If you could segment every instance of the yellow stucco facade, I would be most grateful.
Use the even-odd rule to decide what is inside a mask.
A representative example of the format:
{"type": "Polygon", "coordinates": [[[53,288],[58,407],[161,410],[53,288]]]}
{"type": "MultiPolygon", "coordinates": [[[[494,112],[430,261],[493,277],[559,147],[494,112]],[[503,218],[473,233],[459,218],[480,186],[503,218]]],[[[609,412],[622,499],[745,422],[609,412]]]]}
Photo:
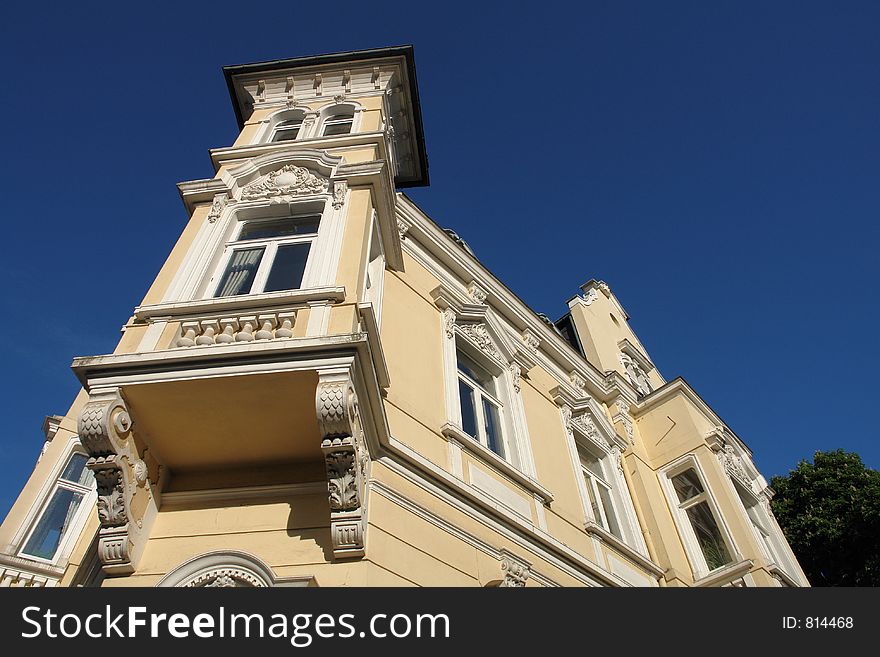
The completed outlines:
{"type": "Polygon", "coordinates": [[[189,220],[142,302],[134,310],[113,353],[77,358],[72,365],[84,388],[65,415],[47,418],[45,450],[0,530],[0,584],[11,586],[807,586],[806,580],[769,509],[770,488],[754,467],[750,451],[684,380],[665,381],[628,324],[628,316],[609,286],[599,280],[587,282],[558,322],[536,314],[479,262],[457,235],[442,229],[399,190],[428,181],[412,49],[404,47],[225,68],[241,131],[233,146],[211,150],[215,176],[178,185],[189,220]]]}

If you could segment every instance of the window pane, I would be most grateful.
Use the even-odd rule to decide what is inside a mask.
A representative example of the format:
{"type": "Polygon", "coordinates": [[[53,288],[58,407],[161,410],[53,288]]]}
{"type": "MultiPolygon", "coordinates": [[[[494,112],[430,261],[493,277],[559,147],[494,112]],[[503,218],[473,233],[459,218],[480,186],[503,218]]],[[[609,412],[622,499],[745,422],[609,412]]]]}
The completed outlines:
{"type": "Polygon", "coordinates": [[[231,257],[217,290],[216,297],[244,294],[249,293],[258,267],[264,251],[264,246],[259,248],[235,250],[231,257]]]}
{"type": "Polygon", "coordinates": [[[323,134],[326,136],[348,134],[351,130],[352,124],[351,120],[341,122],[325,124],[323,134]]]}
{"type": "Polygon", "coordinates": [[[615,515],[611,497],[610,490],[601,484],[598,484],[599,493],[608,523],[608,527],[606,527],[613,535],[622,540],[622,535],[620,527],[615,515]]]}
{"type": "Polygon", "coordinates": [[[87,457],[82,454],[76,453],[71,457],[62,473],[60,478],[70,482],[79,484],[83,486],[91,487],[93,480],[93,473],[85,468],[87,457]]]}
{"type": "Polygon", "coordinates": [[[584,477],[591,507],[594,519],[597,524],[606,529],[605,523],[600,509],[599,502],[596,497],[595,491],[593,485],[593,479],[588,472],[584,472],[584,477]]]}
{"type": "Polygon", "coordinates": [[[246,223],[239,234],[238,240],[262,239],[300,235],[313,234],[317,232],[320,219],[320,216],[309,216],[305,217],[287,218],[268,221],[250,222],[246,223]]]}
{"type": "Polygon", "coordinates": [[[586,451],[581,451],[581,458],[583,466],[593,474],[602,479],[604,479],[604,473],[598,458],[591,453],[586,451]]]}
{"type": "Polygon", "coordinates": [[[498,407],[487,399],[483,398],[483,410],[485,426],[485,430],[488,446],[491,450],[500,456],[504,457],[504,449],[501,439],[499,413],[498,407]]]}
{"type": "Polygon", "coordinates": [[[468,384],[459,379],[459,389],[461,412],[462,427],[463,431],[477,440],[477,428],[476,415],[473,390],[468,384]]]}
{"type": "Polygon", "coordinates": [[[463,352],[459,350],[457,354],[458,369],[491,394],[495,395],[494,377],[484,368],[475,362],[463,352]]]}
{"type": "Polygon", "coordinates": [[[306,242],[278,247],[264,291],[266,292],[296,289],[300,287],[311,244],[306,242]]]}
{"type": "Polygon", "coordinates": [[[697,474],[692,468],[673,477],[672,482],[679,499],[682,503],[702,493],[704,489],[697,474]]]}
{"type": "Polygon", "coordinates": [[[62,488],[57,488],[30,538],[22,551],[31,556],[47,559],[52,559],[83,498],[83,494],[62,488]]]}
{"type": "Polygon", "coordinates": [[[291,140],[295,140],[299,131],[299,125],[294,127],[277,129],[274,134],[272,140],[274,142],[278,142],[291,140]]]}
{"type": "Polygon", "coordinates": [[[690,521],[699,544],[707,563],[709,570],[713,570],[731,562],[727,548],[710,508],[706,502],[699,502],[685,511],[690,521]]]}

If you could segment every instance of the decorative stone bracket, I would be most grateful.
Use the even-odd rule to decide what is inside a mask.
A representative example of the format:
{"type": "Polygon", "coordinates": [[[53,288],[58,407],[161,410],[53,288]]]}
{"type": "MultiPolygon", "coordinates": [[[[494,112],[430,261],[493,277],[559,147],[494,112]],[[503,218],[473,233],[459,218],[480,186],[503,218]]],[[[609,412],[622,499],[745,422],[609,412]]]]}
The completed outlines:
{"type": "Polygon", "coordinates": [[[501,567],[503,579],[498,587],[524,587],[530,575],[530,563],[525,561],[509,552],[505,550],[501,550],[501,567]]]}
{"type": "Polygon", "coordinates": [[[132,421],[125,403],[118,390],[114,388],[93,392],[78,419],[79,440],[90,456],[86,465],[94,474],[97,486],[97,507],[100,524],[98,539],[98,556],[107,575],[124,575],[134,571],[139,557],[145,545],[156,510],[156,504],[150,487],[147,464],[140,457],[132,435],[132,421]]]}
{"type": "Polygon", "coordinates": [[[365,484],[368,478],[369,460],[357,399],[348,370],[319,373],[319,381],[316,392],[316,406],[318,423],[322,438],[321,448],[324,455],[329,497],[331,532],[334,556],[338,558],[359,558],[365,555],[366,502],[365,497],[365,484]]]}

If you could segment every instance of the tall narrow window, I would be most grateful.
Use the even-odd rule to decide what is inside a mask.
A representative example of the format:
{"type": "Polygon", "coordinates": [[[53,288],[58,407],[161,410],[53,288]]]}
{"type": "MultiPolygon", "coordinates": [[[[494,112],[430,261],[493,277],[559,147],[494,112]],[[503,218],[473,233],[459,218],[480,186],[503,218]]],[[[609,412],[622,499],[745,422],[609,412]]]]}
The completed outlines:
{"type": "Polygon", "coordinates": [[[280,122],[274,127],[270,141],[275,142],[296,140],[302,127],[303,116],[298,117],[286,120],[280,122]]]}
{"type": "Polygon", "coordinates": [[[296,289],[301,287],[312,244],[317,235],[320,216],[309,216],[247,222],[241,227],[237,239],[227,244],[225,261],[213,296],[218,297],[296,289]]]}
{"type": "Polygon", "coordinates": [[[488,370],[477,363],[462,351],[457,351],[459,394],[461,413],[461,428],[470,436],[500,456],[505,456],[501,425],[501,415],[503,406],[499,400],[495,378],[488,370]]]}
{"type": "Polygon", "coordinates": [[[691,468],[671,477],[671,481],[678,500],[678,507],[687,519],[694,534],[709,571],[714,570],[732,562],[730,551],[719,527],[709,503],[708,496],[697,472],[691,468]]]}
{"type": "Polygon", "coordinates": [[[86,495],[95,487],[92,472],[85,468],[87,457],[83,454],[75,453],[70,458],[56,483],[48,502],[42,510],[39,517],[21,551],[23,555],[50,561],[54,559],[61,543],[66,536],[86,495]]]}
{"type": "Polygon", "coordinates": [[[602,462],[607,459],[600,459],[590,452],[581,450],[581,468],[594,518],[596,523],[619,539],[623,540],[623,536],[614,506],[611,486],[608,482],[608,478],[605,472],[607,464],[602,462]]]}
{"type": "Polygon", "coordinates": [[[340,107],[331,114],[324,120],[322,132],[323,136],[328,136],[349,134],[352,130],[354,114],[353,108],[340,107]]]}

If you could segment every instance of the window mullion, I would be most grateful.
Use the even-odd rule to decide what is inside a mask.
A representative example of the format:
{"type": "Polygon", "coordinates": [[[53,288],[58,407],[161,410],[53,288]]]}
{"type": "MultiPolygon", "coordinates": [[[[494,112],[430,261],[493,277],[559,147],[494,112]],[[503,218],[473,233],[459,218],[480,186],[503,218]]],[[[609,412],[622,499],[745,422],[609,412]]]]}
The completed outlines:
{"type": "Polygon", "coordinates": [[[477,420],[477,430],[479,442],[488,448],[489,447],[485,424],[485,416],[483,406],[483,390],[478,386],[472,390],[474,390],[474,396],[475,412],[477,420]]]}
{"type": "Polygon", "coordinates": [[[259,266],[254,278],[250,293],[258,293],[262,292],[266,283],[273,264],[277,250],[277,244],[275,241],[265,242],[263,255],[259,266]]]}

